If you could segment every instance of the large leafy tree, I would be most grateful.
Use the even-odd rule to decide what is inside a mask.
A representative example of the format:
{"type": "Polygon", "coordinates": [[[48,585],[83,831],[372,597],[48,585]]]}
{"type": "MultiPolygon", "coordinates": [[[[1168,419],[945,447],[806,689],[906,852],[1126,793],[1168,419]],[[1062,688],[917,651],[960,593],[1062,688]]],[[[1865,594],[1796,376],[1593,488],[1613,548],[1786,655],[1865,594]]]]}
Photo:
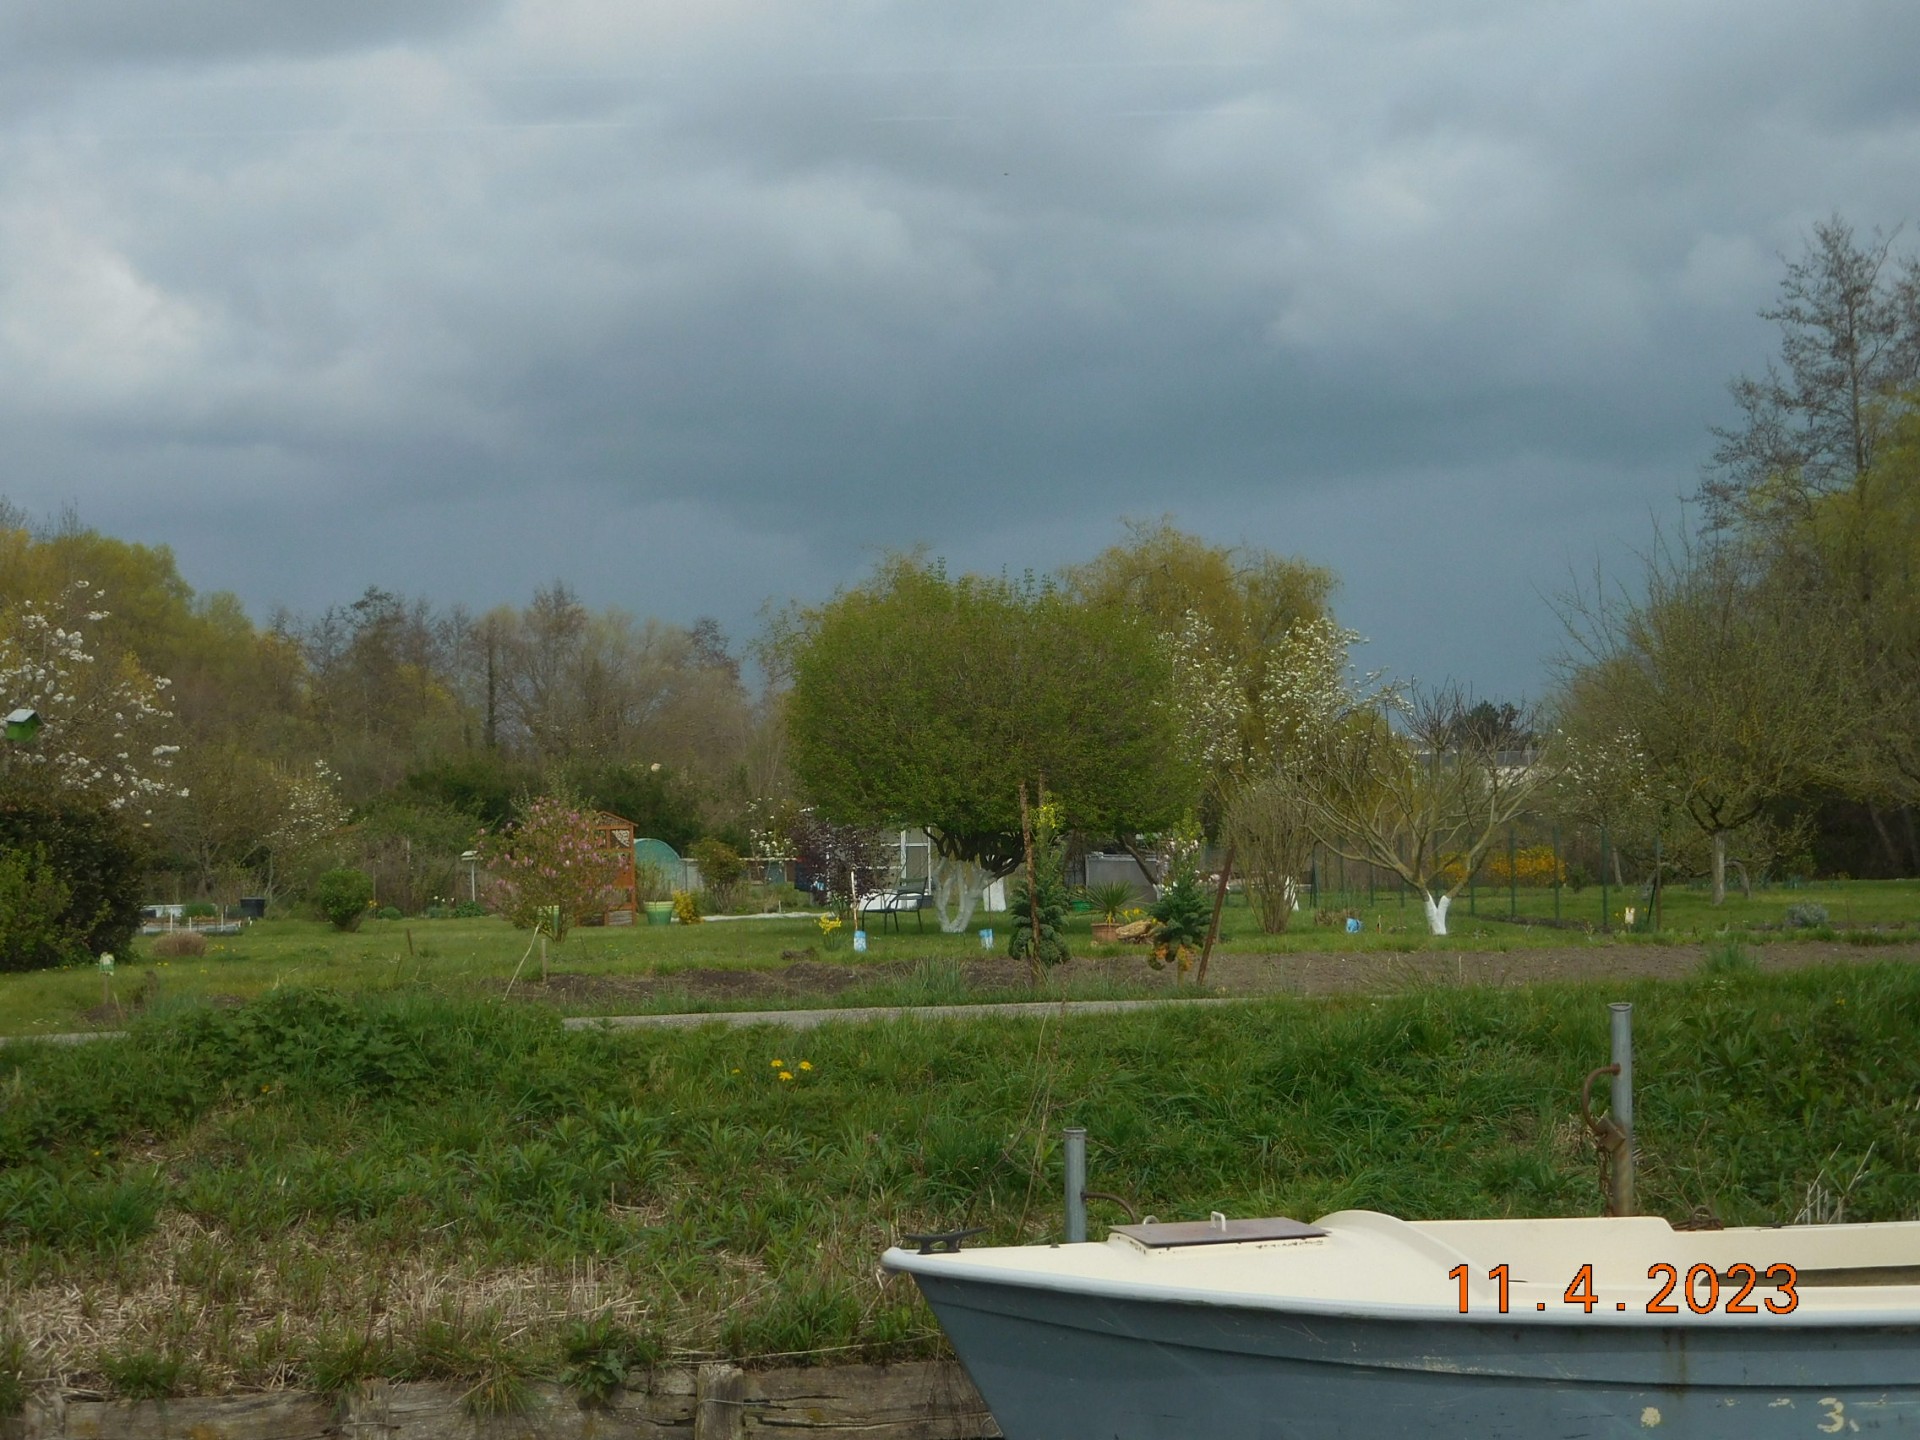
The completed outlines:
{"type": "MultiPolygon", "coordinates": [[[[1170,701],[1171,666],[1149,625],[1122,608],[1081,600],[1050,586],[973,576],[954,578],[919,556],[887,560],[868,583],[794,618],[789,645],[794,685],[788,703],[793,774],[825,816],[844,822],[925,826],[942,858],[1007,875],[1021,858],[1019,794],[1042,780],[1061,808],[1062,829],[1104,834],[1124,833],[1166,825],[1193,802],[1194,780],[1170,701]]],[[[959,928],[954,916],[942,907],[942,924],[959,928]]]]}
{"type": "Polygon", "coordinates": [[[1595,804],[1646,805],[1683,817],[1708,845],[1713,904],[1724,902],[1730,836],[1759,820],[1773,804],[1823,786],[1843,786],[1861,734],[1878,724],[1857,686],[1859,646],[1854,617],[1728,545],[1656,557],[1648,566],[1643,595],[1606,602],[1602,596],[1572,618],[1578,653],[1567,690],[1572,709],[1562,722],[1577,743],[1634,756],[1632,780],[1614,777],[1615,795],[1594,794],[1595,804]]]}
{"type": "Polygon", "coordinates": [[[1170,650],[1184,725],[1215,803],[1224,806],[1243,784],[1268,772],[1296,734],[1299,721],[1289,704],[1285,676],[1295,665],[1294,647],[1301,629],[1324,620],[1336,578],[1326,569],[1254,547],[1225,547],[1181,531],[1166,521],[1128,523],[1125,540],[1067,573],[1072,592],[1093,605],[1124,608],[1143,617],[1170,650]]]}

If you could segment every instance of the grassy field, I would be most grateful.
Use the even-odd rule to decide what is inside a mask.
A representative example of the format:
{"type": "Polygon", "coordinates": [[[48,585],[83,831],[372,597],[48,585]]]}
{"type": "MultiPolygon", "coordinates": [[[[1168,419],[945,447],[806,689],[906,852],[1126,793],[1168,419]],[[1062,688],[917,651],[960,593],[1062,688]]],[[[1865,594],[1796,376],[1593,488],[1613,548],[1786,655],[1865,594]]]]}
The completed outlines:
{"type": "Polygon", "coordinates": [[[1576,1118],[1579,1080],[1606,1057],[1606,1000],[1636,1000],[1643,1204],[1675,1218],[1708,1208],[1730,1223],[1791,1221],[1804,1213],[1907,1219],[1920,1207],[1920,969],[1876,964],[1766,976],[1735,952],[1690,980],[1661,984],[1431,992],[1032,1021],[894,1021],[813,1031],[567,1032],[549,1010],[445,998],[401,978],[389,992],[347,998],[286,986],[245,1009],[192,1008],[140,1020],[125,1042],[0,1048],[0,1400],[36,1377],[127,1396],[295,1384],[331,1391],[367,1375],[464,1377],[480,1409],[509,1409],[530,1376],[560,1376],[589,1396],[640,1365],[693,1356],[848,1358],[925,1353],[939,1342],[911,1286],[876,1274],[875,1256],[901,1230],[983,1224],[995,1242],[1045,1239],[1059,1226],[1057,1131],[1067,1123],[1090,1128],[1093,1185],[1132,1196],[1163,1218],[1380,1208],[1412,1217],[1596,1213],[1595,1163],[1576,1118]]]}
{"type": "MultiPolygon", "coordinates": [[[[30,1035],[117,1026],[129,1009],[163,1011],[220,997],[225,1002],[254,999],[277,987],[298,986],[372,992],[426,988],[452,998],[496,996],[520,967],[523,979],[539,974],[539,959],[525,932],[487,919],[370,921],[358,933],[340,934],[319,921],[277,920],[259,923],[243,935],[213,940],[202,959],[154,960],[147,940],[119,965],[110,985],[91,969],[0,975],[0,1035],[30,1035]]],[[[1733,929],[1752,942],[1851,933],[1861,940],[1920,936],[1920,882],[1846,882],[1758,892],[1751,902],[1736,896],[1716,911],[1701,891],[1670,890],[1661,934],[1597,932],[1599,889],[1562,895],[1562,921],[1576,923],[1588,907],[1596,933],[1507,922],[1508,892],[1463,895],[1454,908],[1449,938],[1426,936],[1417,903],[1402,906],[1397,891],[1324,895],[1325,924],[1306,910],[1283,936],[1266,935],[1238,896],[1223,914],[1221,951],[1228,954],[1372,953],[1429,950],[1501,950],[1580,943],[1690,943],[1733,929]],[[1786,907],[1811,902],[1827,907],[1831,926],[1813,931],[1784,929],[1786,907]],[[1363,922],[1359,935],[1344,932],[1344,912],[1351,908],[1363,922]]],[[[672,975],[696,970],[776,968],[801,958],[876,966],[875,984],[815,1002],[841,1005],[1028,998],[1023,992],[926,994],[926,983],[878,967],[968,961],[983,955],[976,928],[991,926],[1004,953],[1007,916],[982,915],[972,932],[951,936],[907,922],[902,932],[874,932],[865,956],[855,956],[843,934],[832,944],[809,915],[775,919],[579,930],[548,950],[549,970],[560,975],[672,975]]],[[[1074,994],[1099,999],[1153,993],[1139,949],[1092,944],[1087,914],[1070,921],[1076,956],[1138,959],[1141,987],[1108,978],[1074,980],[1074,994]]],[[[726,1008],[725,998],[670,995],[638,1005],[641,1010],[726,1008]]],[[[1552,892],[1520,888],[1521,913],[1551,917],[1552,892]]],[[[563,1013],[600,1013],[601,1001],[562,995],[552,1001],[563,1013]]],[[[1620,922],[1619,892],[1610,890],[1614,920],[1620,922]]],[[[733,1003],[766,1009],[765,999],[733,1003]]]]}

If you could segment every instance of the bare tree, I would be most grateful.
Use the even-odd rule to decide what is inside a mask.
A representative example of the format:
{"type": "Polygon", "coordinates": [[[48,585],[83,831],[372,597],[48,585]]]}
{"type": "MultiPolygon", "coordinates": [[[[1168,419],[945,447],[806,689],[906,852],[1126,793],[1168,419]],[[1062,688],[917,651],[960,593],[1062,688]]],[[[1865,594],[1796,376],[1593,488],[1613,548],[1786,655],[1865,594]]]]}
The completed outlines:
{"type": "MultiPolygon", "coordinates": [[[[1302,741],[1299,760],[1282,770],[1319,843],[1350,859],[1394,871],[1422,895],[1430,932],[1446,935],[1448,909],[1500,829],[1526,808],[1555,767],[1549,750],[1503,748],[1506,728],[1477,723],[1470,697],[1453,685],[1425,691],[1389,685],[1369,693],[1348,691],[1302,741]]],[[[1534,727],[1515,716],[1527,732],[1534,727]]]]}
{"type": "Polygon", "coordinates": [[[1869,472],[1888,426],[1903,408],[1900,394],[1920,380],[1920,259],[1892,255],[1895,236],[1878,234],[1863,243],[1837,215],[1818,225],[1801,258],[1788,263],[1778,306],[1760,313],[1781,328],[1780,358],[1761,377],[1741,376],[1729,387],[1743,414],[1740,425],[1714,431],[1719,443],[1700,492],[1716,527],[1771,531],[1806,522],[1820,499],[1854,485],[1869,472]]]}

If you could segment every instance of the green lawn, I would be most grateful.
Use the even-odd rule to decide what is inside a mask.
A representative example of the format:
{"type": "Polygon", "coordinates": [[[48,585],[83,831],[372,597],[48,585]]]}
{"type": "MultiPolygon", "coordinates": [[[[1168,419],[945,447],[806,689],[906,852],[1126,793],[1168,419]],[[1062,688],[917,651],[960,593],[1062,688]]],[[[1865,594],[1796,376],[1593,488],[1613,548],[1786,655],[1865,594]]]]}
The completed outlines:
{"type": "Polygon", "coordinates": [[[1635,1001],[1642,1204],[1675,1219],[1708,1209],[1730,1223],[1788,1222],[1813,1209],[1858,1220],[1911,1218],[1920,1206],[1920,967],[1871,964],[1766,975],[1735,963],[1678,982],[1427,991],[1028,1021],[896,1021],[815,1031],[564,1032],[552,1012],[402,991],[348,999],[289,987],[248,1009],[197,1008],[141,1020],[127,1041],[0,1049],[0,1398],[43,1373],[129,1397],[288,1384],[333,1391],[364,1377],[463,1377],[487,1406],[507,1409],[528,1377],[560,1376],[586,1393],[664,1357],[904,1357],[939,1345],[912,1285],[877,1274],[875,1257],[902,1230],[984,1225],[992,1242],[1044,1241],[1060,1226],[1058,1130],[1069,1123],[1090,1129],[1092,1183],[1171,1219],[1375,1207],[1411,1217],[1590,1214],[1599,1206],[1593,1155],[1576,1116],[1580,1078],[1607,1057],[1608,1000],[1635,1001]]]}
{"type": "MultiPolygon", "coordinates": [[[[447,997],[496,995],[517,969],[537,977],[539,958],[527,934],[490,919],[368,921],[360,932],[344,935],[317,921],[263,921],[241,936],[212,940],[206,957],[165,961],[146,957],[150,942],[139,941],[108,984],[92,969],[0,975],[0,1035],[31,1035],[118,1026],[113,1003],[163,1011],[216,998],[253,999],[276,987],[295,986],[370,992],[424,987],[447,997]]],[[[993,927],[997,951],[1005,953],[1007,916],[983,913],[965,935],[941,935],[930,918],[922,931],[908,918],[901,932],[873,932],[867,954],[856,956],[843,932],[830,942],[811,917],[575,930],[563,944],[548,946],[548,965],[555,974],[668,974],[691,969],[776,968],[792,963],[789,952],[828,962],[960,962],[981,957],[978,928],[993,927]]],[[[1284,936],[1262,933],[1251,910],[1236,895],[1223,914],[1221,949],[1241,954],[1356,953],[1434,949],[1486,950],[1587,943],[1575,930],[1508,923],[1509,893],[1484,889],[1456,900],[1445,940],[1426,935],[1419,904],[1386,887],[1322,895],[1328,925],[1304,909],[1284,936]],[[1364,923],[1360,934],[1346,934],[1340,912],[1351,908],[1364,923]]],[[[1827,907],[1833,929],[1920,927],[1920,882],[1851,881],[1758,892],[1750,902],[1736,894],[1717,911],[1701,889],[1669,890],[1662,934],[1619,936],[1621,943],[1691,943],[1731,928],[1759,941],[1828,934],[1782,929],[1788,905],[1812,902],[1827,907]]],[[[837,1004],[913,1003],[917,1000],[1020,998],[1014,994],[925,993],[925,984],[876,976],[876,985],[819,1002],[837,1004]]],[[[1600,889],[1561,894],[1561,919],[1600,925],[1600,889]]],[[[1084,913],[1071,920],[1076,956],[1139,957],[1137,948],[1093,945],[1084,913]]],[[[1515,895],[1521,915],[1553,916],[1552,890],[1520,888],[1515,895]]],[[[727,1002],[712,998],[653,1002],[640,1008],[713,1008],[727,1002]]],[[[1135,993],[1113,983],[1080,981],[1078,993],[1103,996],[1135,993]]],[[[1623,903],[1642,901],[1608,887],[1609,911],[1619,927],[1623,903]]],[[[564,1013],[601,1013],[601,1002],[563,998],[564,1013]]],[[[761,1009],[767,1001],[735,1003],[761,1009]]]]}

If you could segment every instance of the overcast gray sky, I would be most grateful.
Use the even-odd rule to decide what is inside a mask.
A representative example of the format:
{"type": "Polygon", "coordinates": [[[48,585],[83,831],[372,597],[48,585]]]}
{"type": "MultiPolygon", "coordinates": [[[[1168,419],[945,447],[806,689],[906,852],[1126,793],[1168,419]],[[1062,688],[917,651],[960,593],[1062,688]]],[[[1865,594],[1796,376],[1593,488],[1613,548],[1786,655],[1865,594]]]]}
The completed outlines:
{"type": "Polygon", "coordinates": [[[0,0],[0,493],[40,514],[68,505],[111,534],[173,545],[191,584],[311,612],[377,585],[481,608],[563,576],[589,601],[682,621],[710,612],[740,636],[765,598],[818,598],[865,572],[877,547],[926,541],[962,569],[1052,569],[1115,540],[1120,516],[1166,514],[1212,538],[1301,554],[1341,573],[1340,616],[1372,639],[1364,662],[1503,694],[1537,690],[1558,629],[1541,597],[1600,560],[1618,566],[1694,485],[1733,372],[1763,365],[1772,337],[1756,315],[1814,222],[1838,210],[1864,232],[1920,217],[1920,7],[1909,0],[1265,0],[986,0],[940,5],[808,0],[329,1],[0,0]]]}

